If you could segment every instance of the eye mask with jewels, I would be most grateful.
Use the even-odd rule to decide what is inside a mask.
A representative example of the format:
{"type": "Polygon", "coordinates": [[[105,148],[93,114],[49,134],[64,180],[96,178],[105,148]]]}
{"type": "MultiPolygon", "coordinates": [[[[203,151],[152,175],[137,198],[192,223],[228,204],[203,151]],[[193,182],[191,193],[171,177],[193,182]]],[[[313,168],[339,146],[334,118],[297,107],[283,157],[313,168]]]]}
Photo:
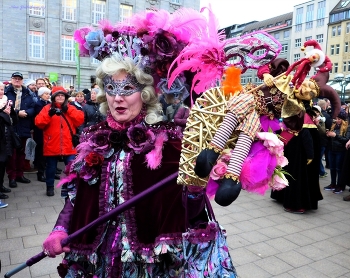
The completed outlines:
{"type": "Polygon", "coordinates": [[[136,77],[128,73],[125,79],[121,81],[117,81],[113,80],[111,76],[107,76],[103,78],[104,90],[108,95],[113,96],[119,95],[120,96],[129,96],[133,94],[133,93],[140,92],[147,86],[142,84],[141,84],[137,81],[136,77]]]}

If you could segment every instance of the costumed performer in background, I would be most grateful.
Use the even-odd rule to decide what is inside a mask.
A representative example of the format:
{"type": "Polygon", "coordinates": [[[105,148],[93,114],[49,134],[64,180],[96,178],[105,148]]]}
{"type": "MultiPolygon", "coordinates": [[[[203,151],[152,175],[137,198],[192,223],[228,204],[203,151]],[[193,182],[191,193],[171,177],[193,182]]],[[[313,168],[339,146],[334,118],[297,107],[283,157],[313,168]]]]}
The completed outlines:
{"type": "MultiPolygon", "coordinates": [[[[68,246],[61,246],[62,239],[135,196],[142,193],[152,185],[178,171],[182,134],[175,125],[161,123],[160,105],[153,85],[154,79],[151,75],[145,72],[156,65],[143,62],[156,52],[160,52],[159,45],[155,44],[158,35],[168,34],[160,38],[165,40],[170,37],[172,42],[180,41],[187,32],[188,23],[183,14],[191,15],[192,22],[206,25],[204,16],[193,10],[178,11],[171,15],[167,12],[160,10],[134,15],[130,22],[133,27],[123,26],[113,27],[104,22],[102,28],[96,31],[90,30],[79,40],[80,46],[89,46],[92,54],[102,61],[97,70],[97,81],[101,90],[98,96],[101,112],[107,115],[106,121],[88,128],[82,133],[77,156],[68,169],[68,176],[59,183],[68,183],[69,195],[52,232],[43,244],[44,251],[50,258],[65,252],[64,259],[58,270],[61,277],[230,277],[236,277],[236,272],[232,264],[226,243],[216,222],[209,221],[207,213],[212,208],[204,206],[204,192],[196,188],[185,190],[174,181],[170,182],[167,186],[94,230],[83,235],[68,246]],[[101,41],[93,47],[90,40],[98,33],[101,41]],[[115,41],[120,46],[109,53],[115,41]],[[164,26],[155,26],[154,23],[164,22],[164,15],[166,19],[164,26]],[[146,37],[135,36],[140,29],[146,37]],[[178,25],[181,19],[186,25],[178,25]],[[113,40],[107,41],[112,36],[113,40]]],[[[192,26],[192,30],[196,33],[196,26],[192,26]]],[[[150,71],[156,75],[158,71],[150,71]]]]}

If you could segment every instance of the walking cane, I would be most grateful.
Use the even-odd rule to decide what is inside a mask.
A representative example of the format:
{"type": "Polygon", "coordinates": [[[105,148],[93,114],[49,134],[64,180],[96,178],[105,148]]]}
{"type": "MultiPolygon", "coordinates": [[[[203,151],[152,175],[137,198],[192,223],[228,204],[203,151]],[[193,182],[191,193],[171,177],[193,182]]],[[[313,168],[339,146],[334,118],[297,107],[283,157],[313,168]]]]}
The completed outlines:
{"type": "MultiPolygon", "coordinates": [[[[62,246],[66,246],[73,240],[90,230],[104,223],[113,217],[129,209],[134,206],[139,202],[149,196],[155,193],[159,190],[166,186],[172,180],[177,178],[179,172],[175,172],[166,178],[153,185],[146,190],[121,204],[109,212],[102,216],[98,218],[84,227],[78,230],[71,234],[66,238],[61,241],[62,246]]],[[[25,268],[33,265],[41,260],[47,256],[43,251],[29,259],[24,263],[20,265],[14,269],[8,272],[3,276],[6,278],[8,278],[17,273],[25,268]]]]}

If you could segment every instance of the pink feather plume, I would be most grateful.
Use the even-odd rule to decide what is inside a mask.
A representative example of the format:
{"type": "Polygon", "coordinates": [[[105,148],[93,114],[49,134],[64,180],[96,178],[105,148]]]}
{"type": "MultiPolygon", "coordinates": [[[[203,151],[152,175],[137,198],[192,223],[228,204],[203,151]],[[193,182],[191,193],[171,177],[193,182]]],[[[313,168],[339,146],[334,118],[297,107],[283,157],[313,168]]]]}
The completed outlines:
{"type": "MultiPolygon", "coordinates": [[[[225,41],[224,43],[225,36],[222,32],[218,34],[218,21],[217,19],[210,9],[208,9],[209,13],[208,20],[205,28],[201,30],[201,33],[197,33],[197,35],[193,37],[187,46],[183,49],[179,55],[173,62],[170,67],[168,76],[169,80],[168,84],[169,88],[178,75],[184,71],[189,70],[196,73],[193,79],[191,91],[195,91],[198,94],[214,86],[218,80],[222,77],[226,63],[224,49],[225,41]]],[[[204,8],[200,11],[203,12],[204,8]]]]}
{"type": "Polygon", "coordinates": [[[164,142],[168,140],[168,138],[166,134],[164,133],[160,133],[157,137],[155,143],[155,147],[151,152],[147,153],[146,158],[147,164],[149,168],[153,170],[154,169],[158,168],[160,166],[162,158],[162,151],[164,142]]]}

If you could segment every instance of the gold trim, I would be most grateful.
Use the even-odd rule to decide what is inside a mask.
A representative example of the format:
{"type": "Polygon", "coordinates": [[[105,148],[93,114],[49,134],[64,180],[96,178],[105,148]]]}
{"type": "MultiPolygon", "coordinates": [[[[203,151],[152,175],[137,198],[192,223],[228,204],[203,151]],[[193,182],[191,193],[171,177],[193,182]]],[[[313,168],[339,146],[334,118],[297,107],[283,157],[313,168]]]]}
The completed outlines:
{"type": "Polygon", "coordinates": [[[219,147],[212,143],[209,143],[208,148],[208,149],[213,150],[214,150],[215,153],[219,153],[220,154],[223,150],[223,149],[219,147]]]}
{"type": "Polygon", "coordinates": [[[224,178],[231,179],[235,181],[239,182],[239,176],[236,175],[231,173],[226,173],[225,175],[224,173],[224,178]]]}

